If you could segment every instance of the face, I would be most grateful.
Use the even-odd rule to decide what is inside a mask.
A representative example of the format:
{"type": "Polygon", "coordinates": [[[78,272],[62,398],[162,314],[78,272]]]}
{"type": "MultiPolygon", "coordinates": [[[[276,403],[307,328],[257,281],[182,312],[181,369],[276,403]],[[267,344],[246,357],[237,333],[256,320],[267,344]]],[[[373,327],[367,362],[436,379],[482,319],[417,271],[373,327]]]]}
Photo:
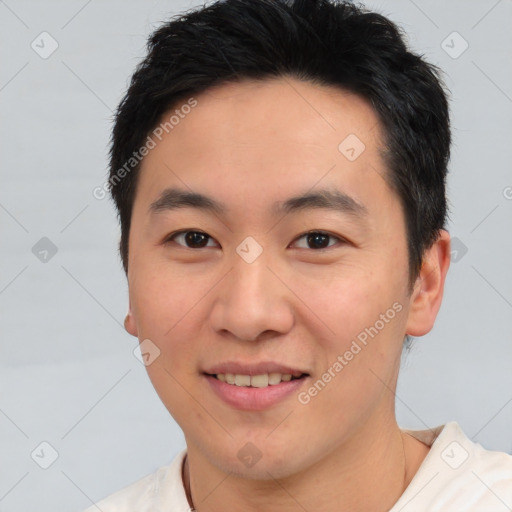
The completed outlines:
{"type": "Polygon", "coordinates": [[[394,389],[404,337],[414,320],[413,297],[408,294],[408,260],[405,223],[399,200],[384,178],[387,172],[379,153],[383,137],[376,115],[365,101],[349,93],[288,78],[258,82],[248,81],[216,87],[195,97],[197,104],[160,139],[143,161],[134,202],[129,243],[128,273],[130,306],[126,329],[152,348],[147,372],[160,398],[184,432],[189,451],[194,450],[219,469],[256,478],[281,477],[298,472],[336,453],[336,449],[394,418],[394,389]],[[252,466],[247,456],[261,459],[252,466]]]}

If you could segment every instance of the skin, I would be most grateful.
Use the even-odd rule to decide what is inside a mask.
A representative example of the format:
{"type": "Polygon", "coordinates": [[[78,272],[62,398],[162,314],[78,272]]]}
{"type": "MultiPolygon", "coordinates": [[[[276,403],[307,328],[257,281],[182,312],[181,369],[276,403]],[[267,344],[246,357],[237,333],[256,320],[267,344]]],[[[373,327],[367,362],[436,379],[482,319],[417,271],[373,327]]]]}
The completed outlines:
{"type": "Polygon", "coordinates": [[[212,88],[196,97],[198,104],[143,160],[133,208],[129,245],[128,275],[130,306],[124,327],[140,340],[150,339],[162,352],[146,369],[157,393],[185,434],[188,451],[183,477],[198,512],[223,511],[227,502],[233,510],[280,512],[303,510],[346,511],[387,511],[399,498],[429,451],[427,446],[400,431],[394,415],[394,398],[404,335],[422,336],[431,330],[441,303],[449,262],[450,240],[447,231],[440,231],[438,241],[426,252],[420,276],[409,294],[405,222],[399,199],[384,178],[387,172],[379,152],[383,137],[377,117],[367,102],[347,92],[286,77],[258,82],[248,80],[212,88]],[[273,360],[310,373],[300,391],[306,390],[347,350],[359,332],[372,325],[397,301],[403,308],[306,406],[299,403],[295,394],[265,411],[240,411],[226,404],[213,393],[201,369],[228,360],[247,362],[273,360]],[[333,186],[367,207],[365,220],[346,214],[317,208],[274,217],[269,208],[273,203],[310,190],[333,186]],[[188,207],[150,215],[147,208],[170,185],[199,192],[226,204],[230,212],[221,216],[188,207]],[[209,234],[207,247],[187,247],[183,236],[166,241],[171,233],[184,229],[209,234]],[[261,245],[263,253],[249,265],[235,250],[248,235],[261,245]],[[337,148],[350,133],[365,143],[365,150],[351,162],[337,148]],[[242,464],[236,454],[249,441],[263,454],[252,468],[242,464]],[[320,250],[302,235],[312,229],[329,233],[328,248],[320,250]]]}

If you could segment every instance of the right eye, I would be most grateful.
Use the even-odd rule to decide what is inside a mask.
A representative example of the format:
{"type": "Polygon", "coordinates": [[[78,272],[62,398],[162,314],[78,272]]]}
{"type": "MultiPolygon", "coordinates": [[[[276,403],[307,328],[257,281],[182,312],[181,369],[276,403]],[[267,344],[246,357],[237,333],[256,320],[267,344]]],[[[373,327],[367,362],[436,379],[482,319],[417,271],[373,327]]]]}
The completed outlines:
{"type": "Polygon", "coordinates": [[[166,238],[165,243],[173,241],[187,248],[198,249],[209,246],[207,244],[209,239],[213,241],[214,239],[205,233],[200,231],[187,230],[183,230],[173,234],[166,238]]]}

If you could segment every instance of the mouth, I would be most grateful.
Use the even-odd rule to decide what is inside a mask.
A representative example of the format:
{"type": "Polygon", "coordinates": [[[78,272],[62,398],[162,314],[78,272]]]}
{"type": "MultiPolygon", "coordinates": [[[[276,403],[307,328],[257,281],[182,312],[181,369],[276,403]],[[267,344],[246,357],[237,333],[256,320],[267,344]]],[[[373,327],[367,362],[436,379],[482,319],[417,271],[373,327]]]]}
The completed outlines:
{"type": "Polygon", "coordinates": [[[242,411],[265,411],[285,401],[298,393],[305,384],[311,374],[283,366],[270,363],[250,366],[234,364],[225,364],[202,373],[211,389],[217,398],[230,407],[242,411]]]}
{"type": "Polygon", "coordinates": [[[213,374],[205,373],[205,375],[216,379],[221,382],[231,385],[242,387],[265,388],[272,386],[276,386],[284,382],[288,382],[302,379],[308,376],[305,372],[298,375],[287,373],[271,372],[273,373],[264,373],[256,375],[252,375],[228,373],[223,373],[213,374]]]}

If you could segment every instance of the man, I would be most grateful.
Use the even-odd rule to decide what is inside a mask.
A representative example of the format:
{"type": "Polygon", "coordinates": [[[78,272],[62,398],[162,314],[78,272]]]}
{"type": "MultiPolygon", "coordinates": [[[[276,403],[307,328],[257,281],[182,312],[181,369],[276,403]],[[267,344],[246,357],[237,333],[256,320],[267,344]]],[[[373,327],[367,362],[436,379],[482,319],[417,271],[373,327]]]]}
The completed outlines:
{"type": "Polygon", "coordinates": [[[149,358],[147,372],[159,396],[184,433],[187,446],[172,463],[93,506],[90,511],[271,511],[502,511],[512,507],[512,456],[487,450],[469,440],[455,421],[426,431],[400,430],[394,415],[394,396],[404,342],[430,332],[440,307],[450,256],[450,238],[445,228],[446,214],[445,181],[451,143],[447,98],[436,69],[406,48],[396,26],[384,17],[347,3],[320,0],[226,0],[188,13],[163,25],[151,36],[148,51],[118,109],[112,138],[110,188],[118,210],[122,229],[120,252],[129,283],[129,311],[124,324],[129,333],[138,337],[149,358]]]}

